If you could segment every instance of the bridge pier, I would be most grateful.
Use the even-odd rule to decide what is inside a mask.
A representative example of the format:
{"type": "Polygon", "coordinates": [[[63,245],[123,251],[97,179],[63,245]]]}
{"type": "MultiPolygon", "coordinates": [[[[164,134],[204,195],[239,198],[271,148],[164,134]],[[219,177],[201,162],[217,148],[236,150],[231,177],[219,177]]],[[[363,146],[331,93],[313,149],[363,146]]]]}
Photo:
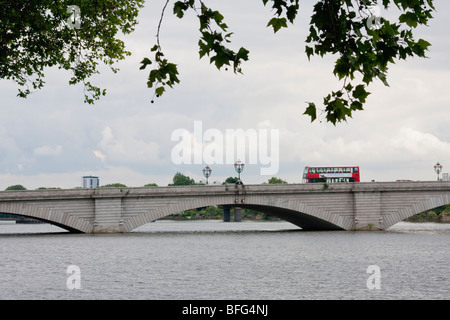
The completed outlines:
{"type": "MultiPolygon", "coordinates": [[[[230,222],[231,220],[231,213],[230,215],[231,210],[231,206],[225,206],[224,204],[223,209],[223,221],[226,222],[230,222]]],[[[239,222],[242,221],[242,209],[239,207],[234,207],[234,220],[235,222],[239,222]]]]}
{"type": "Polygon", "coordinates": [[[229,222],[230,220],[230,213],[231,207],[229,206],[225,206],[224,204],[223,209],[223,221],[225,222],[229,222]]]}
{"type": "Polygon", "coordinates": [[[234,221],[237,222],[241,222],[242,218],[242,211],[240,207],[235,207],[234,210],[234,221]]]}
{"type": "Polygon", "coordinates": [[[94,223],[92,233],[120,233],[124,232],[123,228],[122,209],[122,198],[95,198],[95,206],[94,223]]]}
{"type": "Polygon", "coordinates": [[[381,192],[377,191],[373,192],[354,192],[354,230],[380,230],[384,229],[382,225],[383,221],[381,206],[381,192]]]}

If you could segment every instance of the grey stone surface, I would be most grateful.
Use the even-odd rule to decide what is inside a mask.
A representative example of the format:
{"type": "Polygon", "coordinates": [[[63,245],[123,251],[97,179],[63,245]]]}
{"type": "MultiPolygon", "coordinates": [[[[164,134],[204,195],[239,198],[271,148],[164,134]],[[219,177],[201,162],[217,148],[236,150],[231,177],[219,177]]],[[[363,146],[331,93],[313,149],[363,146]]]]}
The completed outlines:
{"type": "Polygon", "coordinates": [[[450,182],[442,181],[429,182],[384,182],[325,184],[291,184],[232,185],[214,185],[132,188],[119,188],[30,190],[24,191],[0,191],[0,212],[23,215],[47,221],[72,231],[88,233],[117,233],[128,232],[146,223],[189,209],[214,205],[227,205],[233,207],[249,208],[265,212],[310,230],[382,230],[415,214],[450,203],[450,182]]]}

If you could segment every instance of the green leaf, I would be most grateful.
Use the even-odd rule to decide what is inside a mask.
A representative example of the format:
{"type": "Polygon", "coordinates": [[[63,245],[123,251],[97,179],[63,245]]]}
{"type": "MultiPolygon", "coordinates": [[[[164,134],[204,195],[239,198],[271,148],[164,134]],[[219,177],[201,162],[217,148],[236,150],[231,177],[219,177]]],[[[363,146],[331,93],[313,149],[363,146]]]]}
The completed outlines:
{"type": "Polygon", "coordinates": [[[303,114],[305,115],[309,115],[311,118],[311,122],[315,121],[317,117],[316,114],[316,107],[314,103],[310,102],[308,102],[308,106],[303,114]]]}
{"type": "Polygon", "coordinates": [[[165,89],[165,88],[161,86],[161,87],[156,88],[155,91],[156,95],[159,96],[160,96],[164,93],[165,89]]]}
{"type": "Polygon", "coordinates": [[[184,14],[184,10],[185,12],[188,8],[190,4],[186,3],[182,1],[176,1],[173,8],[173,12],[179,19],[183,18],[184,14]]]}
{"type": "Polygon", "coordinates": [[[248,50],[242,47],[241,47],[238,52],[236,56],[236,60],[241,60],[241,59],[245,61],[249,60],[248,59],[249,50],[248,52],[248,50]]]}
{"type": "Polygon", "coordinates": [[[219,27],[225,31],[226,27],[227,28],[226,24],[222,23],[224,16],[217,11],[214,11],[213,13],[214,19],[216,23],[219,27]]]}
{"type": "Polygon", "coordinates": [[[308,60],[310,60],[310,58],[314,53],[314,49],[312,47],[306,46],[305,49],[306,55],[307,53],[308,60]]]}
{"type": "Polygon", "coordinates": [[[429,46],[431,46],[432,45],[428,42],[422,39],[419,39],[416,44],[414,44],[413,48],[413,52],[419,56],[420,57],[425,57],[425,51],[427,51],[429,46]]]}
{"type": "Polygon", "coordinates": [[[399,22],[404,23],[413,28],[416,28],[418,24],[417,18],[416,14],[415,14],[411,12],[407,12],[399,16],[399,22]]]}
{"type": "Polygon", "coordinates": [[[378,78],[382,81],[385,86],[389,87],[389,83],[388,83],[386,78],[386,74],[382,73],[379,73],[381,74],[378,74],[378,78]]]}
{"type": "Polygon", "coordinates": [[[140,70],[142,70],[146,68],[146,66],[152,63],[150,59],[146,58],[145,58],[141,61],[142,67],[141,65],[140,70]]]}
{"type": "Polygon", "coordinates": [[[351,103],[350,108],[352,111],[359,110],[363,110],[363,106],[361,102],[355,100],[351,103]]]}
{"type": "Polygon", "coordinates": [[[417,45],[421,47],[424,51],[429,49],[427,48],[432,44],[427,41],[423,39],[419,39],[417,43],[417,45]]]}
{"type": "Polygon", "coordinates": [[[345,88],[347,92],[348,90],[348,92],[352,90],[353,88],[352,84],[349,83],[345,88]]]}
{"type": "Polygon", "coordinates": [[[200,39],[198,43],[199,47],[199,51],[200,59],[205,55],[209,53],[210,49],[210,48],[206,43],[201,40],[200,39]]]}
{"type": "Polygon", "coordinates": [[[354,98],[359,100],[361,103],[365,103],[365,101],[367,97],[370,93],[365,90],[365,86],[363,85],[357,85],[354,90],[352,94],[354,98]]]}
{"type": "Polygon", "coordinates": [[[272,26],[274,30],[274,34],[275,33],[281,29],[283,27],[287,28],[287,22],[286,18],[278,18],[274,17],[268,22],[267,27],[272,26]]]}

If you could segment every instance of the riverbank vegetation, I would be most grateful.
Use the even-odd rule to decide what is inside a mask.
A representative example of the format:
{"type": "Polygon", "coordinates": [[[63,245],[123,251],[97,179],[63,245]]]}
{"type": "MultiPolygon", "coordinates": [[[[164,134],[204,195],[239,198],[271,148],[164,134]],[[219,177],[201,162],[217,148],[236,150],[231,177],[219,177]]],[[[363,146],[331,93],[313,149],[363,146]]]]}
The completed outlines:
{"type": "MultiPolygon", "coordinates": [[[[189,210],[176,214],[168,216],[162,219],[169,220],[210,220],[215,219],[222,220],[224,215],[223,208],[222,206],[211,206],[189,210]]],[[[279,219],[268,214],[259,212],[251,209],[241,208],[241,216],[242,220],[263,220],[261,221],[270,220],[279,220],[279,219]]],[[[234,208],[231,208],[230,213],[230,220],[233,221],[234,219],[234,208]]]]}
{"type": "Polygon", "coordinates": [[[450,204],[442,206],[414,215],[404,220],[410,222],[450,222],[450,204]]]}

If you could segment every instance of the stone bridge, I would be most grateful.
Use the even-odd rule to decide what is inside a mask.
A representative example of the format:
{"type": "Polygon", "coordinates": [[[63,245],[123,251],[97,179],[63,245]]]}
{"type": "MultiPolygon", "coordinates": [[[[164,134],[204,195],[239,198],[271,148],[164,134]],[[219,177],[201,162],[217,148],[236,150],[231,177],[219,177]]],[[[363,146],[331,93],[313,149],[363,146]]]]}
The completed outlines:
{"type": "Polygon", "coordinates": [[[21,215],[45,221],[73,232],[92,233],[122,233],[129,232],[149,222],[190,209],[211,206],[223,205],[226,210],[232,207],[249,208],[275,216],[292,223],[306,230],[383,230],[415,214],[450,203],[450,182],[444,181],[432,182],[383,182],[324,184],[271,184],[249,185],[211,185],[132,188],[63,189],[19,191],[0,191],[0,212],[21,215]]]}

